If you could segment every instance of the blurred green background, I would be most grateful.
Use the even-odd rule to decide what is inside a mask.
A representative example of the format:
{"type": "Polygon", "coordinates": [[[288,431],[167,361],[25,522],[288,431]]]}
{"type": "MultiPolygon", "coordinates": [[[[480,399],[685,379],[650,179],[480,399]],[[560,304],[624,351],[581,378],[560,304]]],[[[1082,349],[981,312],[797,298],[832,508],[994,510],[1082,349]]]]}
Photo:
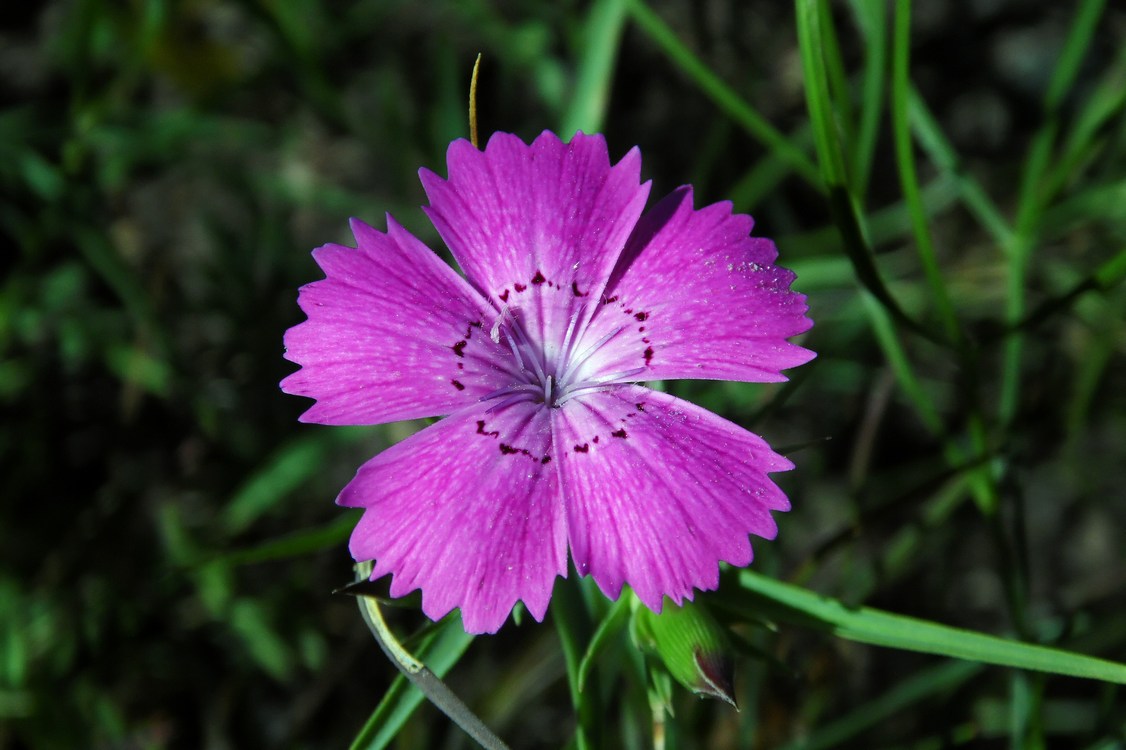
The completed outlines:
{"type": "MultiPolygon", "coordinates": [[[[444,173],[445,145],[464,134],[471,61],[481,51],[480,128],[521,134],[602,126],[614,159],[639,144],[657,196],[690,181],[701,203],[730,199],[780,245],[782,263],[796,269],[817,325],[804,342],[820,355],[787,386],[678,382],[667,387],[761,433],[799,465],[780,480],[794,501],[776,542],[756,544],[756,569],[858,603],[1126,661],[1126,291],[1120,283],[1126,235],[1126,12],[1120,4],[974,0],[913,4],[910,71],[920,203],[965,345],[937,344],[893,318],[863,286],[820,182],[793,6],[764,0],[601,2],[330,0],[78,0],[3,4],[0,24],[0,748],[347,747],[394,678],[349,599],[330,593],[352,577],[345,539],[356,517],[332,503],[360,462],[419,425],[342,429],[297,424],[306,402],[280,393],[276,383],[295,368],[281,358],[283,331],[300,320],[296,288],[321,276],[308,251],[329,241],[349,243],[348,216],[382,226],[387,211],[435,248],[442,246],[421,211],[420,165],[444,173]],[[1070,75],[1057,73],[1073,38],[1081,52],[1070,75]]],[[[862,646],[789,628],[773,630],[739,621],[734,626],[757,651],[738,662],[740,713],[678,693],[669,747],[1126,747],[1126,700],[1120,688],[1077,679],[1037,677],[862,646]]],[[[924,271],[893,135],[890,24],[883,2],[823,3],[834,32],[823,39],[852,195],[881,276],[908,316],[933,333],[947,321],[924,271]]],[[[555,629],[526,621],[474,641],[448,681],[514,749],[566,745],[575,724],[555,629]]],[[[400,747],[470,747],[469,741],[425,705],[394,739],[400,747]]],[[[624,697],[605,718],[626,748],[650,746],[649,715],[624,697]]],[[[404,635],[424,621],[410,608],[390,614],[404,635]]]]}

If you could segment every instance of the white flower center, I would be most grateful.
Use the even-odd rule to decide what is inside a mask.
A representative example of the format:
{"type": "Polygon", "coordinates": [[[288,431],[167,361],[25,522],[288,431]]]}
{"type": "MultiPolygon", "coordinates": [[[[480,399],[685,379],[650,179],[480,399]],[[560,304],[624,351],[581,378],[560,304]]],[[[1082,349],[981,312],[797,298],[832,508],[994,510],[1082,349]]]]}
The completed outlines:
{"type": "Polygon", "coordinates": [[[594,342],[584,346],[578,329],[588,322],[586,304],[571,309],[565,334],[558,344],[532,333],[520,308],[505,305],[490,329],[490,336],[495,343],[507,343],[513,355],[512,384],[485,397],[501,399],[493,408],[498,408],[516,401],[530,400],[556,409],[581,394],[607,389],[644,371],[644,366],[623,372],[601,373],[598,364],[599,352],[626,329],[625,325],[613,329],[594,342]]]}

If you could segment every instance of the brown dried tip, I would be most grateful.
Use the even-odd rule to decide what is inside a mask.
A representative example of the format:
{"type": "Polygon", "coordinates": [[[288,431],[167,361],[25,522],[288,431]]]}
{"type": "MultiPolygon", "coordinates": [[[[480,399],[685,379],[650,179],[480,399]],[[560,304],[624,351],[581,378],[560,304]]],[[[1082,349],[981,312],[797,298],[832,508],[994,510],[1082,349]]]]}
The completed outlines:
{"type": "Polygon", "coordinates": [[[698,649],[695,653],[695,662],[700,680],[692,687],[697,694],[708,695],[723,700],[738,710],[735,698],[733,681],[734,677],[734,666],[732,661],[719,653],[706,654],[698,649]]]}

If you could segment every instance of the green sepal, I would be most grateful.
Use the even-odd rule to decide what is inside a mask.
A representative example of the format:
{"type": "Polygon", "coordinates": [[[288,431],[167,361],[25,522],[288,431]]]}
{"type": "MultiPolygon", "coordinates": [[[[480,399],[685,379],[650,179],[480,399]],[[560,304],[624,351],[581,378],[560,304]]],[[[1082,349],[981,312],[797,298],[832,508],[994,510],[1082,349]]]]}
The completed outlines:
{"type": "Polygon", "coordinates": [[[698,602],[686,602],[680,608],[667,601],[659,615],[641,605],[634,610],[630,633],[639,647],[657,655],[673,678],[697,695],[718,698],[736,707],[733,680],[734,669],[733,650],[725,630],[704,605],[698,602]]]}

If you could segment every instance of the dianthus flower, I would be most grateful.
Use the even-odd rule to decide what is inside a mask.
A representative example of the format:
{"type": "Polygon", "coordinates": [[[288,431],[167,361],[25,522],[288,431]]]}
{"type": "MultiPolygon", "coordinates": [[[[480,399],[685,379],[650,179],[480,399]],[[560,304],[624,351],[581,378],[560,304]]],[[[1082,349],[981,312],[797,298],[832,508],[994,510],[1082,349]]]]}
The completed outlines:
{"type": "Polygon", "coordinates": [[[719,561],[742,567],[753,559],[748,534],[772,539],[777,529],[770,512],[788,510],[788,500],[766,475],[793,467],[754,434],[708,411],[638,382],[690,378],[765,382],[786,380],[780,371],[807,362],[814,354],[786,340],[810,328],[805,297],[789,290],[794,274],[776,265],[772,241],[749,236],[754,221],[723,203],[694,209],[691,187],[680,188],[643,214],[651,183],[640,183],[640,154],[636,147],[612,167],[602,136],[577,134],[568,144],[546,131],[529,145],[511,134],[495,133],[483,151],[460,139],[448,147],[448,180],[424,169],[419,174],[431,205],[425,209],[465,276],[460,275],[388,215],[386,234],[353,219],[356,249],[329,243],[312,254],[327,278],[301,287],[298,303],[309,319],[285,334],[286,356],[302,368],[282,381],[283,391],[316,399],[301,421],[335,425],[370,424],[438,416],[445,417],[365,462],[336,502],[365,510],[349,542],[356,560],[374,560],[373,579],[392,573],[391,596],[422,589],[422,610],[434,620],[459,607],[467,632],[496,632],[519,599],[537,620],[543,620],[556,576],[566,576],[568,559],[613,599],[627,583],[645,605],[658,612],[666,595],[676,602],[718,585],[719,561]]]}

